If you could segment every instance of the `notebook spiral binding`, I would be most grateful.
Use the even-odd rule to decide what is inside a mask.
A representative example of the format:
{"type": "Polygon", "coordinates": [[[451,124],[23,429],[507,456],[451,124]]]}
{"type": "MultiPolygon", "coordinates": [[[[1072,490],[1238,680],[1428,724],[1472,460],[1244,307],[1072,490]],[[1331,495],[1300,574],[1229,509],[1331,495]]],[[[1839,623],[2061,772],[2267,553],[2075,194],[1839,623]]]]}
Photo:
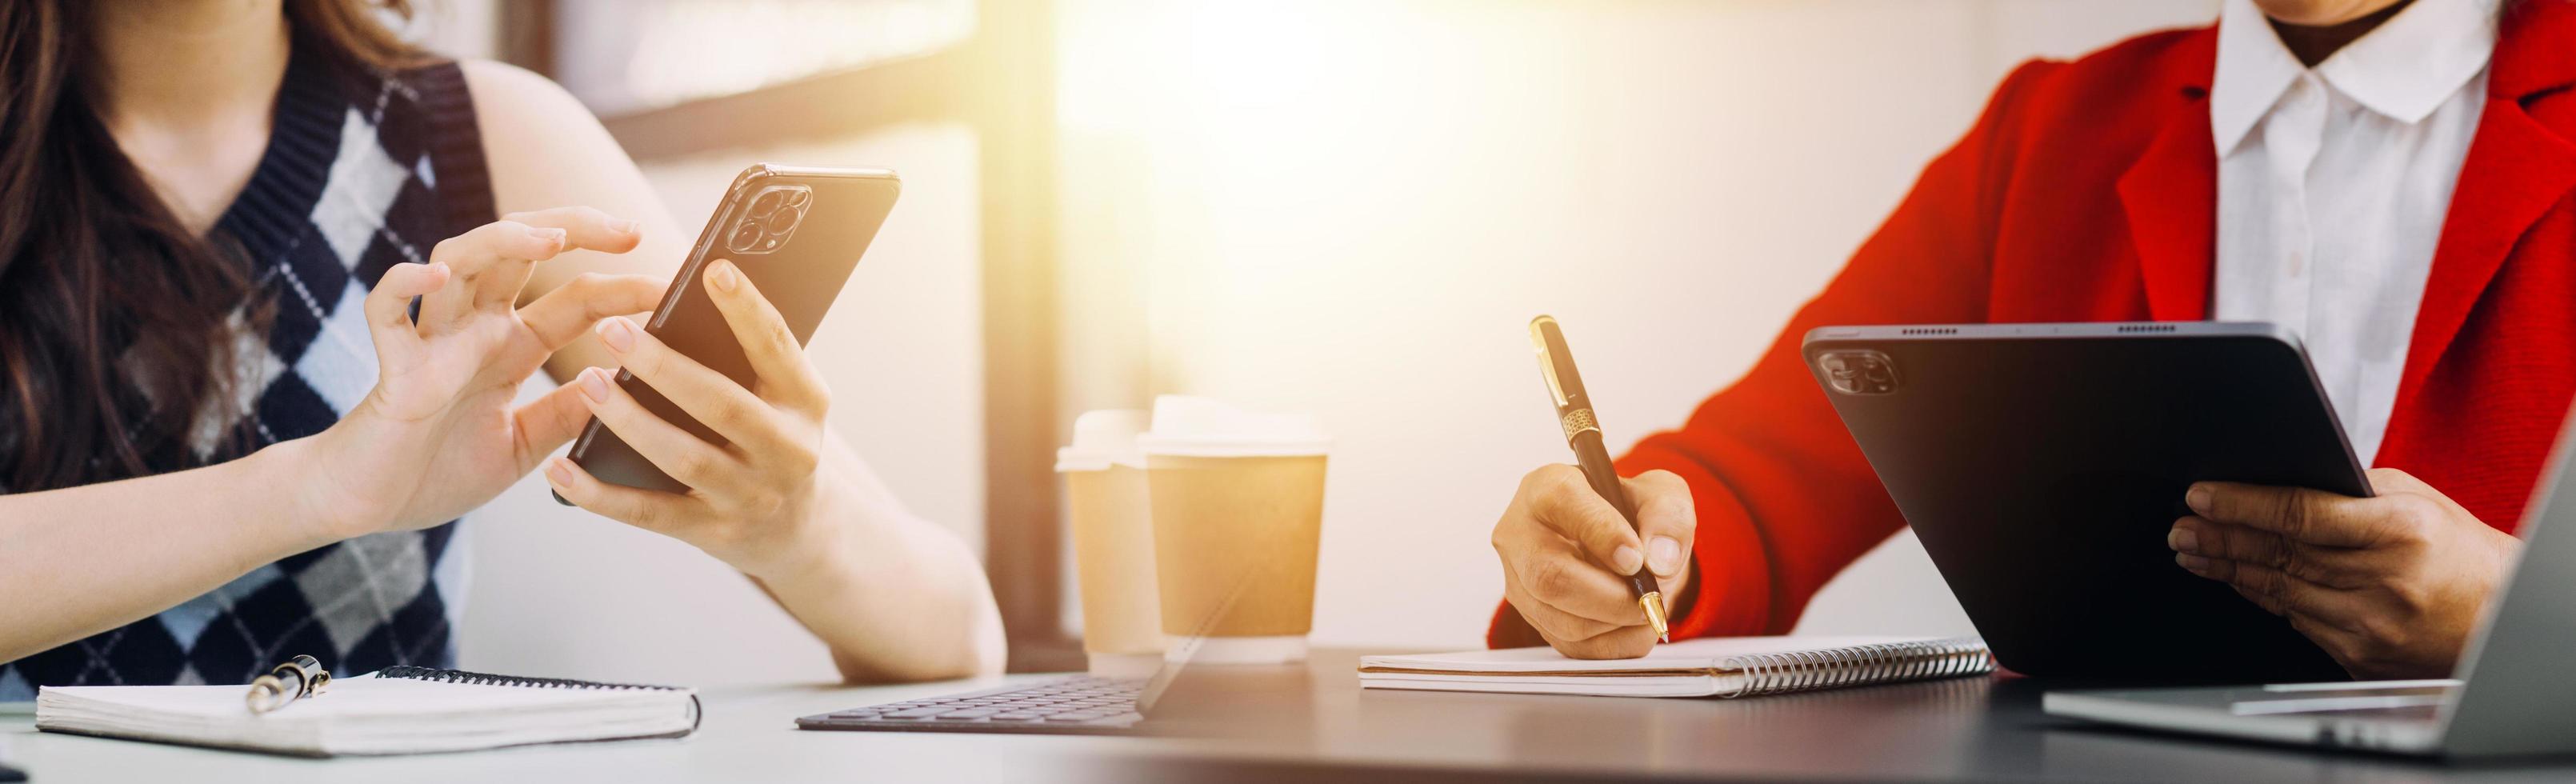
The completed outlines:
{"type": "Polygon", "coordinates": [[[1873,644],[1820,650],[1738,656],[1729,660],[1726,665],[1743,673],[1742,687],[1726,697],[1791,693],[1879,683],[1943,678],[1992,672],[1994,665],[1987,648],[1979,638],[1967,637],[1924,642],[1873,644]]]}
{"type": "MultiPolygon", "coordinates": [[[[407,665],[398,665],[380,669],[376,677],[465,684],[539,688],[682,691],[682,687],[642,684],[623,684],[569,679],[525,677],[407,665]]],[[[692,733],[702,723],[703,712],[699,697],[691,693],[691,707],[692,733]]]]}

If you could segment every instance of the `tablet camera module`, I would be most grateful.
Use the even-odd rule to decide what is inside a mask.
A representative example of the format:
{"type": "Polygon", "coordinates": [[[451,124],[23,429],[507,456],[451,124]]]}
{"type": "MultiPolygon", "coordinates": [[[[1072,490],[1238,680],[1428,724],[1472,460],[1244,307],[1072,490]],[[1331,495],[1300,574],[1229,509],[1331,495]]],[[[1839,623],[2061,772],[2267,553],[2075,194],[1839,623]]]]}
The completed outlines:
{"type": "Polygon", "coordinates": [[[727,248],[738,254],[758,254],[774,252],[783,246],[810,209],[813,197],[809,187],[801,185],[774,185],[760,191],[742,212],[736,223],[727,233],[727,248]]]}
{"type": "Polygon", "coordinates": [[[1831,388],[1844,394],[1863,395],[1879,395],[1893,393],[1899,386],[1893,362],[1883,353],[1872,350],[1839,350],[1822,353],[1815,362],[1831,388]]]}

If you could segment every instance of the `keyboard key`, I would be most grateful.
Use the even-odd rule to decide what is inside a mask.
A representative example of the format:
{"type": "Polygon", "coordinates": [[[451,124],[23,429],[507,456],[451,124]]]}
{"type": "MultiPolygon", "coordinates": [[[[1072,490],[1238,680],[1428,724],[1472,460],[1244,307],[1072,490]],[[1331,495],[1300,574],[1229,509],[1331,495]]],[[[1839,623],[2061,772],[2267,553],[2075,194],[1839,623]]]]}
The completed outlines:
{"type": "Polygon", "coordinates": [[[916,719],[933,717],[948,712],[953,709],[942,706],[927,707],[910,709],[882,714],[880,718],[891,719],[916,719]]]}
{"type": "Polygon", "coordinates": [[[986,718],[996,715],[1001,711],[989,709],[969,709],[952,711],[937,715],[936,719],[944,721],[959,721],[986,718]]]}

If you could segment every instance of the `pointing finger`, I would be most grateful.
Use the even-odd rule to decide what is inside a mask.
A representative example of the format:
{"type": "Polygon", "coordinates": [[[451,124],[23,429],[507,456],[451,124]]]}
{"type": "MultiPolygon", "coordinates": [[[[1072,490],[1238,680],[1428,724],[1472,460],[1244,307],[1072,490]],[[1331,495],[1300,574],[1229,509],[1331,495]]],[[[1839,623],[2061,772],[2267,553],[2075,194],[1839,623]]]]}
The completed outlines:
{"type": "Polygon", "coordinates": [[[396,365],[405,363],[419,350],[422,340],[410,313],[410,303],[413,298],[435,291],[446,283],[451,270],[443,264],[405,264],[392,265],[365,296],[362,307],[369,324],[369,331],[381,364],[396,365]]]}
{"type": "Polygon", "coordinates": [[[520,318],[548,351],[556,350],[576,339],[605,318],[653,310],[666,290],[665,282],[652,276],[585,273],[557,287],[519,311],[520,318]]]}

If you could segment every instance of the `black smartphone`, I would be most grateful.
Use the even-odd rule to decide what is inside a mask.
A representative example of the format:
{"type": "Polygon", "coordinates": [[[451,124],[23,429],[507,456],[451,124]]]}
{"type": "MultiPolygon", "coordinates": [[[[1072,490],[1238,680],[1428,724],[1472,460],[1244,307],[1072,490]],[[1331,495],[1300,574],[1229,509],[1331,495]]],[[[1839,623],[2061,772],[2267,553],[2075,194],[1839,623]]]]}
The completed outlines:
{"type": "MultiPolygon", "coordinates": [[[[763,163],[750,166],[733,181],[647,325],[646,331],[677,351],[747,386],[755,379],[739,342],[700,284],[703,265],[715,258],[729,259],[778,310],[802,346],[808,340],[888,216],[900,191],[899,177],[889,170],[781,166],[763,163]]],[[[603,482],[667,492],[686,492],[687,486],[664,473],[593,417],[574,444],[569,458],[603,482]]],[[[647,410],[710,443],[722,446],[729,442],[622,368],[615,380],[647,410]]]]}

